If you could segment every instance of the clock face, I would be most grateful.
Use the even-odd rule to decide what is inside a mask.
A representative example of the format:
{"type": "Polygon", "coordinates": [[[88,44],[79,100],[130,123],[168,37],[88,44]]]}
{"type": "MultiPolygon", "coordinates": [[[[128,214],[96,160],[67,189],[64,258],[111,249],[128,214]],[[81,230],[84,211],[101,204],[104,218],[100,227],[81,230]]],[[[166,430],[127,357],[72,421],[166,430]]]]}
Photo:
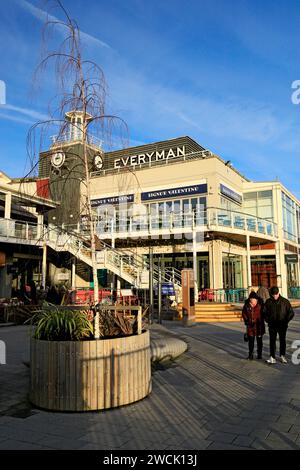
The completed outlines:
{"type": "Polygon", "coordinates": [[[93,160],[94,165],[97,170],[101,170],[103,166],[103,160],[101,155],[96,155],[94,158],[94,162],[93,160]]]}
{"type": "Polygon", "coordinates": [[[51,158],[51,162],[52,164],[55,168],[59,168],[64,164],[65,160],[65,154],[61,152],[59,152],[54,154],[53,154],[51,158]]]}

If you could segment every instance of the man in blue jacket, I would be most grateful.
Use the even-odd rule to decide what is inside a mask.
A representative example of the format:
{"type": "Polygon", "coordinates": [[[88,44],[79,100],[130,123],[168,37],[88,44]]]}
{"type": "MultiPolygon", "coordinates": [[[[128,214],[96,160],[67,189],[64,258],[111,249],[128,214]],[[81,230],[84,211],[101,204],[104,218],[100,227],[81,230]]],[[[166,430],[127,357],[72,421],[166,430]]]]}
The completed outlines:
{"type": "Polygon", "coordinates": [[[285,356],[286,352],[286,337],[288,325],[294,316],[294,312],[288,299],[286,299],[280,295],[278,287],[272,287],[270,290],[270,298],[266,300],[264,311],[264,318],[268,325],[270,338],[270,357],[266,362],[269,364],[275,364],[276,362],[275,354],[276,350],[276,344],[277,334],[279,335],[280,345],[280,361],[286,365],[287,361],[285,356]]]}

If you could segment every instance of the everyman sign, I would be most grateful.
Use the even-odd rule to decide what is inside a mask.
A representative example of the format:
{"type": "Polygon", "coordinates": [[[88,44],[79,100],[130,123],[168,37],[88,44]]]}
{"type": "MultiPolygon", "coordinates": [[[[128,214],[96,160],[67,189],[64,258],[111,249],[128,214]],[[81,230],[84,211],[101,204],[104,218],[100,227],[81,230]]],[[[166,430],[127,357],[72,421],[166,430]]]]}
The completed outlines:
{"type": "Polygon", "coordinates": [[[156,162],[173,158],[184,157],[185,155],[185,146],[180,146],[182,147],[170,148],[166,150],[156,151],[141,153],[136,155],[128,156],[120,158],[114,160],[114,168],[117,169],[126,168],[124,167],[153,163],[151,162],[156,162]]]}

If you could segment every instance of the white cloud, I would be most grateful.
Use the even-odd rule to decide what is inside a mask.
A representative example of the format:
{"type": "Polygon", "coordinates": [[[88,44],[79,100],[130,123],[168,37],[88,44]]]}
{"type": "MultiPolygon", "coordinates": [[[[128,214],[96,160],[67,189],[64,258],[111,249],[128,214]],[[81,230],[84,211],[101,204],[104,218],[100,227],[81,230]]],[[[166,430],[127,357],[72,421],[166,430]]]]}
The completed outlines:
{"type": "Polygon", "coordinates": [[[28,125],[33,125],[34,123],[35,122],[28,119],[16,116],[10,115],[6,113],[2,113],[1,110],[2,109],[0,106],[0,119],[4,120],[8,120],[11,121],[28,125]]]}
{"type": "Polygon", "coordinates": [[[31,109],[20,107],[8,104],[7,104],[2,108],[7,111],[10,111],[15,112],[29,117],[36,121],[45,121],[49,120],[49,116],[46,115],[31,109]]]}
{"type": "MultiPolygon", "coordinates": [[[[29,12],[33,16],[42,22],[51,21],[60,21],[59,18],[49,14],[45,11],[37,7],[36,7],[26,0],[17,0],[19,5],[29,12]]],[[[107,48],[112,49],[108,44],[93,36],[84,32],[80,31],[80,38],[86,43],[90,45],[99,46],[107,48]]]]}

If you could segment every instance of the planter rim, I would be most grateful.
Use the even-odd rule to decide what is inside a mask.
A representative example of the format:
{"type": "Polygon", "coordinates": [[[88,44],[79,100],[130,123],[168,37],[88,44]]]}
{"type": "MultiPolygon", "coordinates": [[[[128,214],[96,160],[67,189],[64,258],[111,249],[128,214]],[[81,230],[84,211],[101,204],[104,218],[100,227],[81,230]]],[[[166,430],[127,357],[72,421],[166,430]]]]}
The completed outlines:
{"type": "Polygon", "coordinates": [[[143,331],[140,335],[136,334],[126,336],[118,337],[114,337],[102,339],[101,338],[97,339],[83,340],[76,341],[78,340],[66,340],[68,341],[63,340],[57,341],[58,340],[51,341],[53,340],[43,340],[37,339],[33,337],[30,337],[30,341],[33,341],[43,343],[52,343],[50,344],[56,343],[60,343],[65,344],[69,343],[74,344],[86,343],[93,342],[91,343],[98,342],[102,342],[116,340],[125,340],[129,338],[133,338],[140,337],[150,332],[149,331],[148,329],[143,331]]]}

